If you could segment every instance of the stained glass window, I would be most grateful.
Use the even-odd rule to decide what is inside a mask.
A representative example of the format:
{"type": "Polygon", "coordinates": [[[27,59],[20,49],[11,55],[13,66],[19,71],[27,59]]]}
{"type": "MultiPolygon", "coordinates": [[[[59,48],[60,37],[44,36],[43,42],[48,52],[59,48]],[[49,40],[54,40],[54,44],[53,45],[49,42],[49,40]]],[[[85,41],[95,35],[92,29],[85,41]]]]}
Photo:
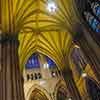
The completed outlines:
{"type": "Polygon", "coordinates": [[[98,24],[100,23],[94,18],[92,22],[91,26],[94,31],[98,33],[99,31],[98,24]]]}
{"type": "Polygon", "coordinates": [[[34,53],[28,60],[28,62],[27,60],[25,67],[26,65],[26,69],[39,68],[40,68],[39,57],[38,59],[38,54],[34,53]]]}
{"type": "Polygon", "coordinates": [[[46,57],[48,65],[49,65],[49,68],[55,67],[56,65],[54,61],[48,57],[46,57]]]}

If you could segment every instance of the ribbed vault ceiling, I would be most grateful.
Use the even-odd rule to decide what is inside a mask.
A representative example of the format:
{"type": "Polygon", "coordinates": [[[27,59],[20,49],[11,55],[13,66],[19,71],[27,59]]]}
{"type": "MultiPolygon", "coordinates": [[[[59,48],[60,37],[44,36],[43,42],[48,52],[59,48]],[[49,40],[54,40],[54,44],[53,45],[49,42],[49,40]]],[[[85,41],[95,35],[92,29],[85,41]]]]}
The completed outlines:
{"type": "Polygon", "coordinates": [[[37,52],[41,52],[51,57],[57,64],[61,69],[65,67],[64,66],[66,62],[68,53],[70,46],[72,40],[70,35],[68,34],[75,34],[74,30],[76,26],[80,21],[78,18],[78,15],[76,7],[74,0],[0,0],[1,14],[1,23],[0,27],[3,33],[12,34],[18,34],[19,32],[19,38],[20,42],[19,53],[21,67],[22,65],[23,67],[26,61],[31,55],[32,53],[37,52]],[[46,8],[47,8],[47,3],[50,1],[54,1],[57,6],[56,12],[53,13],[48,11],[46,8]]]}
{"type": "Polygon", "coordinates": [[[27,60],[31,55],[32,54],[35,52],[40,52],[52,58],[60,68],[61,65],[61,69],[65,67],[64,66],[65,64],[66,66],[68,53],[72,40],[69,34],[64,32],[48,31],[50,32],[41,32],[41,33],[37,35],[37,33],[24,34],[19,36],[20,43],[19,52],[19,57],[21,58],[20,60],[20,64],[24,66],[24,65],[27,60]]]}
{"type": "Polygon", "coordinates": [[[73,29],[78,22],[79,24],[79,20],[77,16],[78,16],[76,8],[75,1],[73,0],[0,0],[1,7],[0,11],[1,15],[1,28],[3,32],[8,33],[8,32],[11,33],[28,32],[39,31],[58,30],[72,32],[73,29]],[[57,6],[57,9],[55,13],[51,13],[46,9],[49,1],[54,1],[57,6]]]}

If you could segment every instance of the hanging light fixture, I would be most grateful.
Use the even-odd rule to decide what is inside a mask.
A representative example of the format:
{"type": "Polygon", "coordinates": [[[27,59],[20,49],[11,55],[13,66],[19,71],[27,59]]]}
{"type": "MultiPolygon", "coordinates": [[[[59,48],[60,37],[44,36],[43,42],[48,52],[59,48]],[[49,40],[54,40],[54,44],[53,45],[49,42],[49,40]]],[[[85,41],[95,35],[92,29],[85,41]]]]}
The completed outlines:
{"type": "Polygon", "coordinates": [[[55,12],[57,8],[57,7],[54,1],[50,0],[49,2],[48,0],[47,6],[47,10],[50,12],[55,12]]]}

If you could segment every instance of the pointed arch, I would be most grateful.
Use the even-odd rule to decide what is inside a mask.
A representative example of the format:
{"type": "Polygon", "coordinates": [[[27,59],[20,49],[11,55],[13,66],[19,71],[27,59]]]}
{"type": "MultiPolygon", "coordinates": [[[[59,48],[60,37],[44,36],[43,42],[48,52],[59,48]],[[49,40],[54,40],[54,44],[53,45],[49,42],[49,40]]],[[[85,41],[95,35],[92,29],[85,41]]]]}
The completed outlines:
{"type": "MultiPolygon", "coordinates": [[[[39,85],[35,84],[33,85],[32,85],[27,93],[26,98],[26,100],[31,100],[32,96],[36,94],[34,93],[40,93],[35,95],[37,96],[40,95],[40,96],[44,95],[43,96],[45,99],[42,100],[52,100],[52,98],[46,89],[45,89],[39,85]]],[[[40,100],[41,100],[41,99],[40,98],[40,100]]]]}
{"type": "Polygon", "coordinates": [[[67,87],[65,83],[63,82],[61,81],[63,80],[59,80],[56,85],[54,91],[55,89],[55,93],[54,97],[55,95],[55,100],[58,100],[58,93],[60,93],[67,98],[68,96],[69,98],[70,94],[68,90],[67,91],[67,87]]]}

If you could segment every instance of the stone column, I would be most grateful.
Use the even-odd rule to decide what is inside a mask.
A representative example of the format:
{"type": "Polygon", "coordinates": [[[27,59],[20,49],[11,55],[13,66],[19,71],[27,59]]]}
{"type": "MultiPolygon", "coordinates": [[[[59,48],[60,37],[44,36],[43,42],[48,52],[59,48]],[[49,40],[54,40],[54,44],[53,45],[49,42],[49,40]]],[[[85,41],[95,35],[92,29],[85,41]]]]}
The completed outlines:
{"type": "Polygon", "coordinates": [[[1,96],[2,98],[2,78],[1,74],[2,76],[1,71],[1,61],[2,63],[1,59],[2,61],[1,57],[1,53],[2,55],[1,50],[1,42],[0,45],[0,99],[2,100],[1,96]]]}
{"type": "Polygon", "coordinates": [[[93,70],[96,76],[100,83],[100,47],[99,46],[95,41],[91,35],[91,34],[85,27],[81,30],[83,31],[77,32],[80,34],[77,34],[75,40],[74,38],[75,43],[79,45],[81,48],[88,62],[91,66],[91,67],[93,70]]]}
{"type": "Polygon", "coordinates": [[[0,68],[1,66],[0,75],[0,100],[24,100],[24,96],[23,81],[21,73],[19,67],[18,51],[18,47],[19,43],[17,37],[18,36],[8,35],[0,35],[0,68]]]}
{"type": "Polygon", "coordinates": [[[73,77],[72,72],[69,68],[64,70],[63,70],[62,74],[64,78],[64,79],[66,82],[68,88],[72,96],[72,100],[81,100],[81,97],[77,87],[75,83],[73,77]]]}
{"type": "Polygon", "coordinates": [[[77,7],[78,7],[77,10],[78,11],[80,16],[80,20],[81,22],[76,25],[76,27],[74,29],[77,35],[75,37],[73,36],[74,39],[77,44],[81,47],[83,52],[84,52],[84,54],[86,57],[94,72],[100,83],[100,40],[99,36],[100,38],[99,32],[98,34],[92,31],[87,24],[83,18],[83,14],[82,14],[86,9],[86,5],[88,4],[87,0],[82,0],[84,1],[80,0],[75,0],[77,7]],[[79,2],[80,1],[82,2],[79,2]]]}

